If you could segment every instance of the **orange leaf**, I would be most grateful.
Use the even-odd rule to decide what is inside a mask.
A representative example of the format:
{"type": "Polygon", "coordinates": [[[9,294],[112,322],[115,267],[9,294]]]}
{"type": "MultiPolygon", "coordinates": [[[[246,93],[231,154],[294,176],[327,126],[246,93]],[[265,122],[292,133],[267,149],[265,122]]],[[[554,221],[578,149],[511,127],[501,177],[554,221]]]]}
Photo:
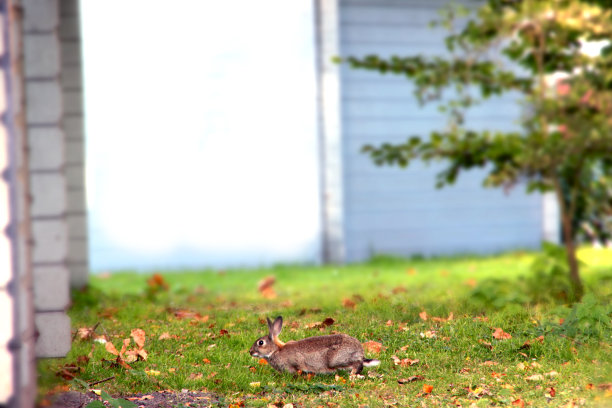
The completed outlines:
{"type": "Polygon", "coordinates": [[[432,392],[433,388],[433,386],[432,385],[424,384],[423,387],[423,392],[427,394],[430,394],[432,392]]]}
{"type": "Polygon", "coordinates": [[[344,298],[342,302],[342,304],[345,308],[354,309],[355,309],[356,305],[356,303],[352,300],[349,298],[344,298]]]}
{"type": "Polygon", "coordinates": [[[83,327],[85,328],[80,328],[77,330],[77,334],[79,338],[83,340],[88,339],[89,339],[93,336],[94,332],[93,328],[83,327]]]}
{"type": "Polygon", "coordinates": [[[264,365],[268,365],[268,363],[266,359],[262,358],[258,360],[258,364],[264,366],[264,365]]]}
{"type": "Polygon", "coordinates": [[[271,286],[260,291],[263,298],[268,299],[274,299],[278,296],[277,295],[275,291],[271,286]]]}
{"type": "Polygon", "coordinates": [[[421,311],[423,312],[419,313],[419,317],[424,321],[426,321],[428,318],[426,311],[421,311]]]}
{"type": "Polygon", "coordinates": [[[139,349],[137,352],[138,356],[143,360],[147,360],[148,355],[147,351],[143,349],[139,349]]]}
{"type": "Polygon", "coordinates": [[[157,273],[153,275],[146,281],[148,285],[151,289],[156,290],[162,289],[164,290],[168,290],[169,286],[161,274],[157,273]]]}
{"type": "Polygon", "coordinates": [[[127,369],[132,369],[132,367],[124,361],[122,357],[121,356],[117,356],[116,363],[127,369]]]}
{"type": "Polygon", "coordinates": [[[396,356],[392,356],[393,362],[394,360],[394,365],[398,365],[406,367],[411,366],[418,364],[420,360],[418,359],[410,359],[408,358],[400,359],[396,356]]]}
{"type": "Polygon", "coordinates": [[[123,355],[124,354],[126,350],[128,345],[129,345],[131,341],[130,338],[127,338],[123,340],[123,343],[121,351],[120,350],[119,355],[123,355]]]}
{"type": "Polygon", "coordinates": [[[119,353],[115,347],[111,342],[107,342],[105,345],[105,349],[112,354],[119,356],[119,353]]]}
{"type": "Polygon", "coordinates": [[[556,389],[555,391],[554,387],[550,387],[548,390],[551,397],[555,397],[556,393],[556,389]]]}
{"type": "Polygon", "coordinates": [[[543,335],[534,339],[525,341],[524,344],[518,349],[527,349],[531,347],[531,345],[537,342],[543,344],[544,340],[544,336],[543,335]]]}
{"type": "Polygon", "coordinates": [[[202,360],[204,364],[210,364],[211,362],[209,359],[205,358],[202,359],[202,360]]]}
{"type": "Polygon", "coordinates": [[[509,339],[513,337],[508,333],[504,332],[501,328],[496,328],[493,334],[493,338],[497,339],[498,340],[509,339]]]}
{"type": "Polygon", "coordinates": [[[273,276],[268,276],[261,280],[258,284],[258,290],[262,293],[268,289],[271,289],[277,279],[273,276]]]}
{"type": "Polygon", "coordinates": [[[364,348],[369,352],[377,354],[380,353],[383,348],[382,344],[378,342],[372,341],[368,341],[364,343],[363,344],[364,348]]]}
{"type": "Polygon", "coordinates": [[[518,399],[513,401],[512,404],[512,405],[521,407],[522,408],[526,407],[525,406],[525,402],[521,399],[520,398],[518,399]]]}
{"type": "Polygon", "coordinates": [[[131,332],[131,336],[134,340],[134,341],[140,350],[144,347],[145,339],[145,331],[141,329],[137,328],[138,329],[133,329],[131,332]]]}
{"type": "Polygon", "coordinates": [[[158,338],[158,340],[164,340],[172,338],[170,334],[168,333],[170,332],[165,332],[161,334],[158,338]]]}

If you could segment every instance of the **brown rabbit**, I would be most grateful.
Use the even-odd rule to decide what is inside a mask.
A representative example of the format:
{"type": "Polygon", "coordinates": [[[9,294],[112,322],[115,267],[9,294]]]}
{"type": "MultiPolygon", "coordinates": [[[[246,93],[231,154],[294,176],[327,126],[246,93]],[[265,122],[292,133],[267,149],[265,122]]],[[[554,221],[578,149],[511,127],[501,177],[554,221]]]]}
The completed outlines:
{"type": "Polygon", "coordinates": [[[267,317],[269,334],[256,340],[250,349],[250,354],[254,357],[263,358],[275,369],[280,372],[285,371],[292,373],[328,373],[344,369],[350,369],[352,374],[359,374],[365,366],[375,366],[379,364],[379,360],[364,358],[363,347],[358,340],[345,334],[340,334],[311,337],[296,341],[284,343],[278,339],[284,320],[279,315],[273,322],[267,317]]]}

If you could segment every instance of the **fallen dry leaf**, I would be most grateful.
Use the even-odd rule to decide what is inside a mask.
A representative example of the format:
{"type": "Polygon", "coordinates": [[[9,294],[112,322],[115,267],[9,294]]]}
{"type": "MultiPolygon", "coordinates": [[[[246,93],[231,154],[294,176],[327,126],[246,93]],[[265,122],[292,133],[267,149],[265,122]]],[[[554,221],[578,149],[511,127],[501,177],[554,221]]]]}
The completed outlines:
{"type": "Polygon", "coordinates": [[[204,364],[210,364],[211,362],[209,359],[205,358],[202,359],[202,360],[204,364]]]}
{"type": "Polygon", "coordinates": [[[452,321],[454,318],[454,313],[452,312],[450,312],[447,318],[437,317],[432,317],[431,319],[436,322],[443,322],[452,321]]]}
{"type": "Polygon", "coordinates": [[[436,331],[434,330],[429,330],[425,332],[421,332],[420,335],[421,338],[425,338],[429,339],[436,338],[436,331]]]}
{"type": "Polygon", "coordinates": [[[141,329],[137,328],[131,331],[131,336],[139,349],[141,349],[144,347],[145,339],[145,331],[141,329]]]}
{"type": "Polygon", "coordinates": [[[258,284],[258,290],[264,298],[268,299],[272,299],[276,297],[276,293],[273,288],[273,286],[277,279],[273,276],[269,276],[262,279],[258,284]]]}
{"type": "Polygon", "coordinates": [[[513,337],[508,333],[504,332],[501,328],[495,328],[493,335],[492,335],[494,339],[500,340],[509,339],[513,337]]]}
{"type": "Polygon", "coordinates": [[[432,385],[424,384],[423,387],[423,392],[427,394],[430,394],[432,392],[433,388],[433,386],[432,385]]]}
{"type": "Polygon", "coordinates": [[[397,365],[405,367],[412,366],[418,364],[420,360],[418,359],[408,359],[410,358],[399,359],[396,355],[391,356],[391,357],[394,363],[394,365],[397,365]]]}
{"type": "MultiPolygon", "coordinates": [[[[191,380],[197,380],[202,378],[203,376],[203,374],[201,373],[191,373],[188,378],[191,380]]],[[[214,374],[216,374],[215,372],[214,374]]]]}
{"type": "Polygon", "coordinates": [[[123,340],[123,343],[121,351],[118,354],[122,356],[126,351],[127,349],[127,347],[130,343],[131,342],[130,338],[127,338],[123,340]]]}
{"type": "Polygon", "coordinates": [[[372,353],[377,354],[381,352],[383,348],[382,344],[378,342],[372,341],[368,341],[364,343],[363,342],[363,346],[366,351],[372,353]]]}
{"type": "Polygon", "coordinates": [[[258,364],[264,366],[264,365],[268,365],[268,363],[266,359],[262,358],[261,358],[258,360],[258,364]]]}
{"type": "Polygon", "coordinates": [[[544,336],[543,335],[534,339],[525,341],[524,344],[518,349],[527,349],[531,347],[531,345],[537,342],[538,342],[541,344],[542,344],[544,340],[544,336]]]}
{"type": "Polygon", "coordinates": [[[525,378],[526,381],[536,382],[537,381],[543,381],[544,379],[543,375],[539,374],[535,374],[525,378]]]}
{"type": "Polygon", "coordinates": [[[79,328],[77,331],[77,335],[79,339],[84,340],[92,338],[95,332],[93,327],[85,327],[83,328],[79,328]]]}
{"type": "Polygon", "coordinates": [[[423,311],[419,313],[419,316],[423,321],[427,321],[428,317],[427,312],[425,311],[423,311]]]}
{"type": "Polygon", "coordinates": [[[548,391],[551,397],[555,397],[556,393],[556,391],[554,387],[550,387],[549,389],[548,387],[548,391]]]}
{"type": "Polygon", "coordinates": [[[179,319],[191,319],[198,322],[205,323],[209,320],[209,316],[207,315],[203,316],[199,313],[187,310],[180,309],[174,311],[174,316],[179,319]]]}
{"type": "Polygon", "coordinates": [[[342,302],[343,307],[351,309],[355,309],[356,308],[356,304],[352,299],[348,298],[344,298],[342,302]]]}
{"type": "Polygon", "coordinates": [[[493,350],[493,346],[492,344],[481,339],[478,340],[478,341],[481,345],[490,350],[493,350]]]}
{"type": "Polygon", "coordinates": [[[277,295],[275,291],[272,287],[264,289],[260,292],[263,298],[268,299],[274,299],[278,296],[277,295]]]}
{"type": "Polygon", "coordinates": [[[172,339],[170,338],[178,339],[178,336],[174,335],[170,335],[169,332],[163,332],[158,338],[158,340],[163,340],[172,339]]]}
{"type": "Polygon", "coordinates": [[[526,407],[525,406],[525,402],[521,399],[520,398],[515,400],[512,403],[513,406],[518,406],[522,408],[526,407]]]}
{"type": "Polygon", "coordinates": [[[154,376],[158,376],[162,373],[160,371],[156,370],[145,370],[145,372],[147,375],[154,376]]]}
{"type": "Polygon", "coordinates": [[[336,322],[335,321],[332,317],[328,317],[321,322],[316,322],[304,325],[306,329],[323,329],[332,325],[336,322]]]}
{"type": "Polygon", "coordinates": [[[153,293],[155,293],[158,291],[162,290],[167,291],[170,287],[161,274],[157,273],[153,275],[147,280],[147,283],[149,287],[149,291],[153,293]]]}
{"type": "Polygon", "coordinates": [[[105,348],[108,352],[117,356],[119,356],[119,353],[115,347],[111,342],[107,342],[106,344],[105,342],[105,348]]]}
{"type": "Polygon", "coordinates": [[[126,369],[131,370],[132,368],[130,365],[125,362],[121,356],[117,356],[116,363],[120,365],[121,366],[126,369]]]}
{"type": "Polygon", "coordinates": [[[413,375],[415,376],[410,376],[412,377],[398,379],[398,383],[400,384],[404,384],[420,380],[422,380],[425,378],[421,375],[413,375]]]}

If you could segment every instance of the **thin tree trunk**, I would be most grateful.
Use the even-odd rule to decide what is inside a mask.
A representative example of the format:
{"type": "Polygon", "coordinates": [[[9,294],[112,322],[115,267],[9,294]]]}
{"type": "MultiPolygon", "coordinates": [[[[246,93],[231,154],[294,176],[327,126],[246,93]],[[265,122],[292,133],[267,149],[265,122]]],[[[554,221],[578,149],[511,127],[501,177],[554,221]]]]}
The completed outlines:
{"type": "Polygon", "coordinates": [[[570,211],[564,198],[563,191],[558,180],[555,180],[555,185],[556,195],[560,206],[562,227],[564,243],[566,250],[569,269],[569,276],[572,287],[574,299],[579,302],[584,294],[584,289],[579,272],[579,268],[574,241],[572,222],[572,211],[570,211]]]}
{"type": "Polygon", "coordinates": [[[574,245],[571,217],[567,214],[562,214],[563,222],[562,221],[563,232],[569,268],[569,276],[572,286],[574,297],[576,301],[580,301],[583,295],[584,290],[582,282],[580,277],[575,244],[574,245]]]}

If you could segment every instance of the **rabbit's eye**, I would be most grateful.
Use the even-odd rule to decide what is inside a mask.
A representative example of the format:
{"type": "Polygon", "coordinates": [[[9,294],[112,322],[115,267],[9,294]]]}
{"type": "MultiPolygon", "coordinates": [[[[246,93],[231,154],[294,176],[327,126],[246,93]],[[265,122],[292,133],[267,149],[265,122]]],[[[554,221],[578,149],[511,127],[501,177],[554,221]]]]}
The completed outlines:
{"type": "Polygon", "coordinates": [[[258,343],[259,346],[263,346],[265,342],[263,340],[259,340],[258,343]]]}

